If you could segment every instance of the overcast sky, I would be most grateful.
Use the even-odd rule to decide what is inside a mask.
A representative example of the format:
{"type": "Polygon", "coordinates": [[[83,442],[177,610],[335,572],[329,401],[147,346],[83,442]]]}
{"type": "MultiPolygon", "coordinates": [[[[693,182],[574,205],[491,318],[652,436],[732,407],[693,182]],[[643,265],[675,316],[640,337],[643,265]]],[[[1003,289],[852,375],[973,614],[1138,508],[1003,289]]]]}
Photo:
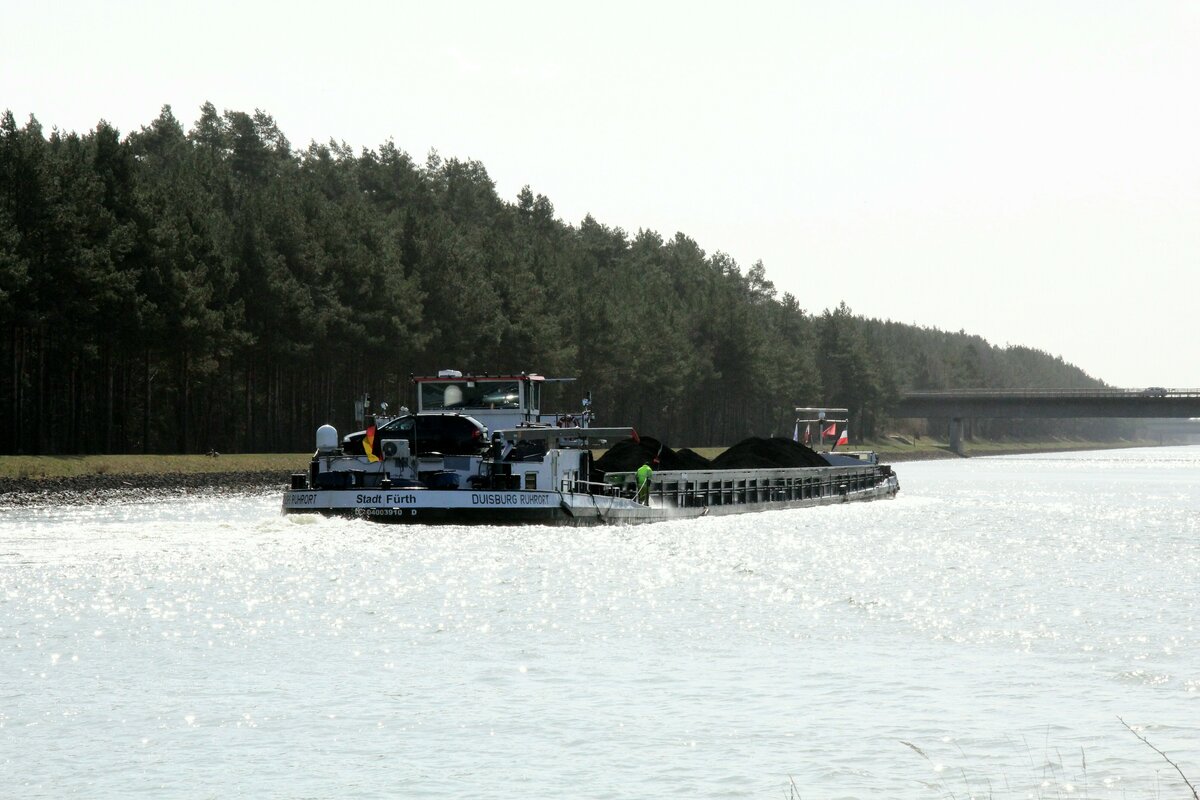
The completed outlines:
{"type": "Polygon", "coordinates": [[[1200,3],[908,2],[650,3],[220,2],[58,2],[6,4],[0,62],[0,103],[23,121],[33,112],[45,127],[86,132],[103,117],[126,134],[150,123],[166,103],[189,129],[205,100],[222,110],[269,111],[296,148],[331,139],[373,149],[389,138],[420,161],[428,152],[483,161],[503,198],[512,200],[524,184],[550,198],[562,220],[576,225],[588,212],[605,225],[690,235],[708,251],[724,250],[746,267],[761,258],[771,279],[815,313],[844,301],[858,314],[983,335],[992,342],[1043,348],[1118,386],[1200,387],[1196,306],[1200,287],[1200,3]]]}

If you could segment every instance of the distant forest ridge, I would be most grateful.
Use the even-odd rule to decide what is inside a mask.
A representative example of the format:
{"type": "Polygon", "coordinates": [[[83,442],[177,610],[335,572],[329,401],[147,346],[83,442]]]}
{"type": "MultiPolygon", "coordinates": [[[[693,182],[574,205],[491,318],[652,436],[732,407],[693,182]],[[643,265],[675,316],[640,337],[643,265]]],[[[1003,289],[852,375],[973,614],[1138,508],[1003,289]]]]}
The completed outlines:
{"type": "MultiPolygon", "coordinates": [[[[481,162],[431,156],[419,163],[391,142],[358,153],[334,143],[295,150],[267,113],[220,112],[207,103],[189,131],[164,107],[158,119],[124,137],[104,121],[85,134],[46,131],[33,117],[20,128],[9,111],[0,122],[0,364],[0,453],[260,452],[309,450],[316,426],[331,421],[344,432],[353,427],[353,398],[363,393],[412,405],[410,374],[433,374],[438,368],[578,377],[542,405],[575,411],[584,392],[592,391],[602,424],[631,424],[676,446],[722,445],[750,435],[791,435],[794,405],[826,404],[851,408],[851,435],[877,435],[890,425],[886,411],[901,390],[976,387],[1089,387],[1103,385],[1063,359],[1026,347],[995,347],[980,337],[855,316],[845,304],[816,314],[801,308],[792,294],[778,294],[760,261],[745,269],[723,252],[707,254],[682,232],[669,239],[646,229],[633,235],[588,217],[575,226],[556,218],[550,199],[524,188],[512,202],[501,199],[481,162]]],[[[1052,423],[997,423],[978,432],[1046,434],[1052,423]]],[[[1054,421],[1053,431],[1086,437],[1098,423],[1054,421]]]]}

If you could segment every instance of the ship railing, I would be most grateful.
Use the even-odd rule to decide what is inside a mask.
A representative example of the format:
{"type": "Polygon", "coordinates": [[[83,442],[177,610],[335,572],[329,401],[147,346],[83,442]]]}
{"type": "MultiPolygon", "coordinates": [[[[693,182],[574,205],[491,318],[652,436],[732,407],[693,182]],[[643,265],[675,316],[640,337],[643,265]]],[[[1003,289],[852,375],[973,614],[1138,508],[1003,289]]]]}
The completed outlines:
{"type": "MultiPolygon", "coordinates": [[[[649,494],[652,505],[684,508],[769,502],[809,501],[850,495],[875,489],[886,482],[891,469],[883,466],[866,465],[840,467],[764,470],[729,470],[694,472],[659,472],[652,477],[649,494]]],[[[609,477],[615,479],[624,496],[636,496],[636,473],[612,473],[609,477]]]]}
{"type": "Polygon", "coordinates": [[[632,496],[633,492],[626,492],[623,486],[605,482],[563,479],[560,489],[563,493],[581,493],[614,497],[632,496]]]}

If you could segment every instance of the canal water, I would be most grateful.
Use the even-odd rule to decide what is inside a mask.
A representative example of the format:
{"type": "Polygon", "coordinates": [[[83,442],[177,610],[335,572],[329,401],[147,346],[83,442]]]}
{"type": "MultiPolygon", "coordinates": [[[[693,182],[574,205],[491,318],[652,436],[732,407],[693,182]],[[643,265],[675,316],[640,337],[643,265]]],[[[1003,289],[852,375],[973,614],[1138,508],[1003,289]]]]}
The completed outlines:
{"type": "Polygon", "coordinates": [[[699,798],[1190,797],[1174,768],[1121,724],[1126,722],[1200,782],[1200,447],[901,463],[901,495],[892,501],[616,528],[402,528],[279,514],[276,495],[0,511],[0,795],[19,798],[422,798],[699,798]]]}

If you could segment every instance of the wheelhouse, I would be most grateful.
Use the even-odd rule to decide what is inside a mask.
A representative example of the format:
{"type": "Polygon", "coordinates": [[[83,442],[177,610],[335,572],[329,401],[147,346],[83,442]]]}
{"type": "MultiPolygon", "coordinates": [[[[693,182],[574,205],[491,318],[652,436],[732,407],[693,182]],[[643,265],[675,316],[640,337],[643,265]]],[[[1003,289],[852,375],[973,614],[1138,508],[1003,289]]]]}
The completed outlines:
{"type": "Polygon", "coordinates": [[[456,370],[443,370],[435,377],[412,377],[416,388],[417,412],[456,412],[476,418],[491,430],[539,422],[541,415],[541,392],[546,379],[540,375],[527,374],[511,375],[464,375],[456,370]]]}

